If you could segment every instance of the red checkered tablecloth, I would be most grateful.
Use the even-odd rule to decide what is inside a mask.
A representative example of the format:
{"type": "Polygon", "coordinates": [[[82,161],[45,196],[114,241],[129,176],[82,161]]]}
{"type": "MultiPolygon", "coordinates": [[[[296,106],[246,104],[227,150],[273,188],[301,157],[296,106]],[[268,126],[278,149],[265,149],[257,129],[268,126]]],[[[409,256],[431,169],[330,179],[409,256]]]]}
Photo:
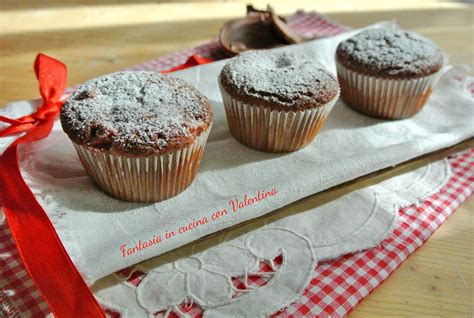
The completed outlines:
{"type": "MultiPolygon", "coordinates": [[[[314,273],[314,277],[298,302],[284,308],[273,316],[278,317],[294,317],[324,315],[345,316],[392,273],[405,259],[425,242],[434,232],[474,191],[474,148],[467,151],[448,158],[452,171],[452,177],[444,188],[421,203],[400,210],[400,220],[393,234],[378,247],[362,252],[342,257],[336,260],[319,264],[314,273]]],[[[23,267],[6,222],[0,223],[0,316],[15,317],[41,317],[51,313],[23,267]]],[[[336,35],[349,29],[317,14],[299,12],[287,18],[290,26],[300,34],[311,37],[336,35]]],[[[132,69],[159,71],[174,67],[185,62],[190,55],[196,54],[216,60],[225,57],[220,50],[217,40],[198,47],[177,52],[131,68],[132,69]]],[[[197,305],[183,307],[182,311],[193,317],[200,317],[203,313],[197,305]]],[[[259,287],[267,282],[260,277],[250,277],[248,282],[259,287]]],[[[261,271],[270,270],[269,264],[262,264],[261,271]]],[[[139,283],[134,275],[130,280],[139,283]]],[[[236,287],[241,282],[235,281],[236,287]]]]}

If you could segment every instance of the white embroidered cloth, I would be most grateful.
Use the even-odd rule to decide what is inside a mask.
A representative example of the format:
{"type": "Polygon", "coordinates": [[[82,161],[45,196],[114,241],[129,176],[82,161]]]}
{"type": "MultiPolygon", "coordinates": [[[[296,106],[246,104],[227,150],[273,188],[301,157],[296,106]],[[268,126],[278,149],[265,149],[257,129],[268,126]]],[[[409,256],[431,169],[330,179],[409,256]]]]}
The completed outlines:
{"type": "MultiPolygon", "coordinates": [[[[111,198],[95,188],[82,167],[69,141],[57,122],[48,139],[21,148],[22,170],[25,179],[52,220],[63,243],[75,264],[89,283],[118,270],[160,254],[227,227],[265,214],[296,200],[366,174],[457,143],[474,135],[472,96],[449,76],[442,77],[427,106],[413,118],[400,121],[385,121],[369,118],[352,111],[340,100],[335,107],[322,131],[312,144],[301,150],[290,154],[267,154],[250,149],[238,143],[229,133],[216,79],[224,61],[188,69],[175,74],[196,86],[212,100],[215,116],[214,123],[199,173],[191,187],[175,198],[156,204],[143,204],[127,203],[111,198]],[[229,202],[233,200],[244,201],[244,195],[251,197],[276,189],[276,194],[233,212],[229,202]],[[124,257],[120,247],[140,249],[140,240],[142,249],[124,257]],[[217,220],[211,221],[212,215],[225,209],[229,212],[217,220]],[[176,231],[176,235],[166,239],[166,232],[176,231]],[[155,242],[149,248],[143,248],[143,242],[155,242]],[[179,227],[189,230],[179,235],[179,227]],[[163,239],[156,244],[158,235],[163,239]],[[209,222],[202,222],[205,216],[209,222]]],[[[338,43],[359,31],[353,31],[338,36],[283,48],[277,50],[293,50],[313,56],[335,74],[334,52],[338,43]]],[[[0,113],[14,118],[31,111],[33,103],[24,101],[11,104],[0,113]]],[[[4,149],[9,139],[4,139],[1,145],[4,149]]]]}
{"type": "MultiPolygon", "coordinates": [[[[201,312],[204,317],[267,317],[296,301],[306,302],[301,295],[312,279],[324,279],[315,275],[315,269],[320,261],[378,245],[386,236],[390,236],[399,218],[398,209],[421,202],[439,191],[450,181],[451,169],[446,159],[374,185],[348,194],[338,199],[311,210],[296,214],[275,215],[252,223],[242,228],[221,234],[216,237],[166,255],[138,264],[127,270],[131,278],[125,279],[122,273],[109,275],[99,281],[90,288],[104,307],[123,318],[134,317],[171,317],[171,312],[184,317],[198,317],[201,312]],[[248,282],[250,276],[265,280],[266,284],[255,286],[248,282]],[[243,282],[244,287],[236,288],[232,281],[236,278],[243,282]],[[270,270],[261,270],[263,261],[270,264],[270,270]],[[187,310],[191,302],[197,304],[199,309],[187,310]],[[271,261],[281,256],[281,266],[271,261]]],[[[348,285],[334,283],[334,293],[328,293],[328,297],[336,295],[348,285]]],[[[353,275],[352,279],[365,278],[363,270],[353,275]]],[[[337,308],[334,314],[338,317],[341,309],[337,308]]],[[[347,291],[344,296],[353,299],[347,291]]],[[[356,271],[359,267],[355,264],[352,270],[356,271]]],[[[377,259],[368,261],[375,265],[377,259]]],[[[336,275],[341,275],[341,268],[336,275]]]]}

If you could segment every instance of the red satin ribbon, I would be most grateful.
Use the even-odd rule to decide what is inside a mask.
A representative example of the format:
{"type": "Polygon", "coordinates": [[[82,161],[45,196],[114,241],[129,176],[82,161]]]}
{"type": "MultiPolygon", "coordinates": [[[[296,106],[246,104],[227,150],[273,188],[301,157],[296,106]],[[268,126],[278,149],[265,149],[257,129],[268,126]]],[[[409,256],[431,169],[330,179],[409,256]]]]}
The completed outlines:
{"type": "Polygon", "coordinates": [[[104,313],[70,259],[47,215],[21,176],[18,160],[18,145],[26,143],[30,143],[47,137],[52,129],[55,118],[59,111],[62,104],[61,98],[66,87],[67,72],[65,64],[40,53],[35,60],[34,68],[38,80],[43,103],[33,114],[13,120],[1,116],[0,120],[12,124],[7,128],[1,131],[0,136],[6,136],[22,132],[25,133],[13,142],[0,157],[0,200],[18,250],[28,272],[55,316],[60,317],[105,317],[104,313]]]}
{"type": "Polygon", "coordinates": [[[214,61],[212,60],[207,58],[201,57],[195,54],[194,54],[189,57],[185,63],[180,65],[176,67],[171,68],[167,70],[161,71],[161,73],[169,73],[180,70],[188,68],[199,65],[206,64],[214,61]]]}
{"type": "MultiPolygon", "coordinates": [[[[0,131],[0,137],[9,136],[20,133],[25,133],[10,145],[0,157],[0,202],[2,206],[18,250],[26,269],[53,313],[55,317],[105,317],[104,313],[69,257],[46,213],[37,200],[21,176],[18,160],[18,146],[23,143],[30,143],[47,137],[52,129],[55,119],[59,112],[62,105],[61,98],[66,88],[67,76],[67,70],[65,65],[59,61],[39,53],[34,64],[35,73],[39,83],[40,92],[44,103],[32,114],[15,119],[0,116],[0,121],[11,125],[0,131]]],[[[162,72],[167,73],[201,64],[213,61],[193,54],[183,65],[162,72]]]]}

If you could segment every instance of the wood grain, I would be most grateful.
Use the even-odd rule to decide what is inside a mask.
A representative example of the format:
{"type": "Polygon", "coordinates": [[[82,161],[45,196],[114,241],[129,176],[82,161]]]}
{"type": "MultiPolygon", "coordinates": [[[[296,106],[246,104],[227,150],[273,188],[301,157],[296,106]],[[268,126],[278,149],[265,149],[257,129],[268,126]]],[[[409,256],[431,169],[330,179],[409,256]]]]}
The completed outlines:
{"type": "MultiPolygon", "coordinates": [[[[0,105],[15,100],[37,97],[37,88],[31,65],[37,52],[41,51],[61,59],[69,66],[69,85],[73,85],[96,76],[149,60],[171,52],[204,43],[216,36],[221,25],[228,19],[243,15],[246,1],[216,2],[141,1],[113,0],[100,1],[50,0],[31,2],[2,0],[0,16],[0,105]]],[[[411,256],[390,278],[350,314],[354,317],[406,316],[473,316],[474,238],[474,201],[472,197],[441,227],[425,245],[411,256]]],[[[270,1],[281,14],[289,14],[300,8],[319,11],[342,23],[354,27],[359,27],[382,20],[396,20],[402,27],[420,32],[434,39],[450,57],[451,63],[473,65],[474,10],[472,5],[451,2],[425,1],[325,1],[294,0],[290,1],[270,1]]],[[[380,172],[303,200],[279,211],[274,217],[300,212],[338,197],[344,193],[378,182],[396,174],[408,171],[434,160],[445,153],[440,152],[397,167],[380,172]]],[[[267,1],[253,1],[257,6],[264,7],[267,1]]],[[[473,146],[471,140],[461,147],[473,146]]]]}

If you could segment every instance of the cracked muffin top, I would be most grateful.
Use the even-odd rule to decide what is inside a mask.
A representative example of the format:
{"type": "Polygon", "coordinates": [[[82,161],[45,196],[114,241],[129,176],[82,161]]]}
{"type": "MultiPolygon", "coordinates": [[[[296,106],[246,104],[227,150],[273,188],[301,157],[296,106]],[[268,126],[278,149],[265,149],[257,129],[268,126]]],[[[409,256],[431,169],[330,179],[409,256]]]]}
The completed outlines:
{"type": "Polygon", "coordinates": [[[245,52],[230,60],[223,68],[219,77],[220,84],[232,97],[242,102],[259,105],[277,110],[288,111],[295,111],[324,106],[339,94],[339,85],[335,77],[323,68],[319,63],[307,56],[300,54],[267,50],[245,52]]]}
{"type": "Polygon", "coordinates": [[[133,156],[138,155],[152,155],[161,154],[184,148],[192,144],[195,138],[210,126],[212,119],[212,110],[209,100],[196,89],[180,79],[152,72],[138,71],[124,71],[103,76],[89,81],[80,86],[65,102],[61,110],[60,117],[63,129],[74,143],[101,151],[109,151],[117,154],[133,156]]]}
{"type": "Polygon", "coordinates": [[[395,79],[412,78],[418,78],[432,74],[439,70],[443,64],[443,55],[439,47],[432,41],[416,33],[398,29],[380,28],[382,29],[372,29],[363,31],[348,39],[340,43],[337,49],[336,54],[337,61],[344,66],[349,69],[363,74],[395,79]]]}

